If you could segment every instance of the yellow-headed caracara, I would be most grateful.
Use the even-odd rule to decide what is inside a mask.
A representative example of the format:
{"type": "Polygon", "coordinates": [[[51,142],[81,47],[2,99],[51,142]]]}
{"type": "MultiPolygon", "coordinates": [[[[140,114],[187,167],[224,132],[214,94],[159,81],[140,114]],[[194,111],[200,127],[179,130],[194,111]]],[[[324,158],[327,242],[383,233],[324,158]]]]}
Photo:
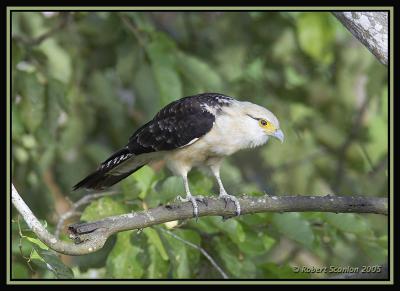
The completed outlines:
{"type": "Polygon", "coordinates": [[[89,175],[74,186],[74,190],[79,188],[96,189],[103,189],[111,186],[133,173],[151,161],[164,159],[168,167],[174,174],[182,177],[186,193],[186,198],[180,200],[191,201],[194,211],[194,217],[198,217],[198,206],[196,201],[202,201],[202,196],[193,196],[190,191],[187,176],[192,167],[204,165],[209,167],[217,180],[220,190],[219,197],[227,201],[232,201],[236,208],[236,214],[240,216],[240,204],[236,197],[227,194],[220,178],[220,168],[223,158],[232,154],[241,149],[251,148],[265,144],[270,136],[275,137],[283,143],[284,135],[280,128],[278,120],[272,112],[258,105],[248,102],[238,101],[228,96],[216,93],[204,93],[182,98],[171,103],[159,111],[153,119],[134,132],[126,146],[113,154],[98,167],[96,171],[89,175]]]}

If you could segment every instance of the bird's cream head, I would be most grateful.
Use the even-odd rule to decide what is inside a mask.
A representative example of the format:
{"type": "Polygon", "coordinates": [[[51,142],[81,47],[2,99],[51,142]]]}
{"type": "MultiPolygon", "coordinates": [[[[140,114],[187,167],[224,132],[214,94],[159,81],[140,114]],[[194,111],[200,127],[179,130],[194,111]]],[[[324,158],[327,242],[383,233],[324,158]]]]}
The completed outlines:
{"type": "Polygon", "coordinates": [[[265,144],[270,137],[274,137],[283,142],[284,138],[284,134],[280,128],[279,122],[275,115],[265,108],[250,102],[237,101],[235,100],[228,106],[222,107],[220,112],[216,116],[215,124],[216,136],[221,142],[221,148],[224,148],[223,152],[229,152],[230,154],[240,149],[253,148],[265,144]]]}
{"type": "Polygon", "coordinates": [[[278,139],[283,143],[284,139],[284,135],[280,127],[279,122],[276,116],[272,112],[265,108],[255,104],[248,102],[240,102],[242,109],[242,114],[244,114],[250,119],[250,123],[254,133],[261,136],[274,137],[278,139]]]}

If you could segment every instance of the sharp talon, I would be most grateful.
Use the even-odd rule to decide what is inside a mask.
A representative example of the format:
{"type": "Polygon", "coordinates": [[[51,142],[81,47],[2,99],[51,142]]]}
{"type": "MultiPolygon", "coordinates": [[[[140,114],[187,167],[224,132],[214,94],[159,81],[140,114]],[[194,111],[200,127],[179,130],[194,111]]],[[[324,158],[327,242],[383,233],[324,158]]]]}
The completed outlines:
{"type": "Polygon", "coordinates": [[[177,196],[177,199],[181,201],[182,202],[188,202],[190,201],[193,207],[193,216],[196,220],[197,223],[198,221],[198,214],[199,214],[197,201],[204,203],[206,205],[207,205],[207,201],[206,203],[204,197],[200,196],[191,196],[191,195],[184,198],[180,197],[182,196],[177,196]]]}
{"type": "Polygon", "coordinates": [[[220,194],[220,198],[224,199],[225,203],[225,209],[226,207],[229,199],[231,201],[235,204],[236,211],[235,209],[235,215],[238,216],[240,215],[241,209],[240,204],[237,198],[231,195],[225,194],[220,194]]]}
{"type": "Polygon", "coordinates": [[[203,203],[207,208],[208,206],[208,200],[207,199],[203,199],[203,203]]]}
{"type": "Polygon", "coordinates": [[[208,206],[208,202],[206,198],[202,197],[196,197],[196,200],[202,203],[206,206],[208,206]]]}

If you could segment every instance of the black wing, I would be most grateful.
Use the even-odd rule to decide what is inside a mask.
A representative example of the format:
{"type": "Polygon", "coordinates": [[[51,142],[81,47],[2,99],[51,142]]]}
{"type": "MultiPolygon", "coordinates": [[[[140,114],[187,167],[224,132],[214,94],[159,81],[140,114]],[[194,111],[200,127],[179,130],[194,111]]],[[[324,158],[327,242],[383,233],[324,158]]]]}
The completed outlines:
{"type": "Polygon", "coordinates": [[[228,106],[233,99],[225,95],[214,93],[205,93],[197,95],[185,97],[171,103],[159,111],[152,120],[140,128],[130,137],[128,145],[129,150],[136,155],[158,151],[171,150],[181,147],[188,144],[193,140],[201,137],[210,131],[215,120],[215,114],[207,110],[205,106],[209,108],[215,109],[215,112],[219,111],[222,106],[228,106]]]}

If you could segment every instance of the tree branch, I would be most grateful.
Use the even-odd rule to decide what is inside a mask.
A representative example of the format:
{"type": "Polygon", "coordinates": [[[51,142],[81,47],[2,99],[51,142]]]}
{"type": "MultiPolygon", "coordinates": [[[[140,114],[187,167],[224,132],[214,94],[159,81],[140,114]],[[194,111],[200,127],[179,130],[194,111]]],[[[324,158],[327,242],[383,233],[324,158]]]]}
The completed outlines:
{"type": "Polygon", "coordinates": [[[382,64],[387,65],[388,63],[388,12],[371,12],[365,11],[363,12],[333,12],[337,19],[365,46],[369,49],[382,64]]]}
{"type": "Polygon", "coordinates": [[[82,207],[84,205],[88,204],[94,200],[105,196],[110,196],[118,194],[118,192],[113,191],[111,192],[102,192],[86,195],[77,201],[72,204],[70,210],[69,210],[61,215],[60,214],[59,220],[56,227],[55,234],[56,237],[59,238],[60,232],[64,225],[66,220],[75,216],[77,216],[81,214],[82,213],[78,211],[78,208],[82,207]]]}
{"type": "MultiPolygon", "coordinates": [[[[147,210],[109,217],[98,221],[76,224],[69,226],[70,238],[74,240],[75,244],[59,240],[45,229],[22,199],[12,184],[12,203],[38,238],[50,248],[58,252],[69,255],[81,255],[94,252],[102,248],[108,237],[117,232],[148,227],[170,221],[181,220],[193,218],[193,209],[190,202],[180,203],[175,203],[147,210]]],[[[359,196],[350,197],[338,196],[275,196],[249,197],[245,195],[239,198],[242,208],[241,215],[264,212],[304,212],[309,211],[343,213],[373,213],[387,215],[388,211],[388,203],[387,198],[383,198],[359,196]]],[[[232,203],[225,204],[223,200],[211,196],[205,199],[207,205],[199,204],[199,216],[214,216],[233,217],[236,209],[232,203]]]]}

